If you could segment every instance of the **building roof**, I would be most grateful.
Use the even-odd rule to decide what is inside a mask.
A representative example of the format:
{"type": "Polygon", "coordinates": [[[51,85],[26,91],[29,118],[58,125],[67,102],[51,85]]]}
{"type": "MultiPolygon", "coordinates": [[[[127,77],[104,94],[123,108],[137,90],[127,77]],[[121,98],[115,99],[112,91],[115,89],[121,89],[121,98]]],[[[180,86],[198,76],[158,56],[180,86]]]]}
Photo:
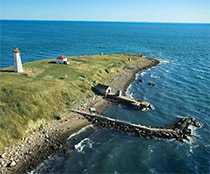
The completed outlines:
{"type": "Polygon", "coordinates": [[[94,87],[98,88],[102,88],[105,89],[110,88],[110,86],[102,84],[98,84],[94,87]]]}
{"type": "Polygon", "coordinates": [[[61,55],[62,56],[59,56],[56,58],[62,60],[66,58],[65,56],[61,55]]]}

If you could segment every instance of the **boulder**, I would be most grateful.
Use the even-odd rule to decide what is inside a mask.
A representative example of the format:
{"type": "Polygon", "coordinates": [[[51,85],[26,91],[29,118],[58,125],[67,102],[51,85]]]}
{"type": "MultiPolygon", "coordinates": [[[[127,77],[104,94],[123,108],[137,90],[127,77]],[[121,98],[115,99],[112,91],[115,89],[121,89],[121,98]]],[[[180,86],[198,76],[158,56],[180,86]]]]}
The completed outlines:
{"type": "Polygon", "coordinates": [[[155,82],[153,81],[151,81],[147,83],[149,84],[147,85],[151,86],[155,86],[155,82]]]}
{"type": "Polygon", "coordinates": [[[6,167],[12,167],[16,166],[16,162],[14,161],[12,161],[8,163],[6,167]]]}

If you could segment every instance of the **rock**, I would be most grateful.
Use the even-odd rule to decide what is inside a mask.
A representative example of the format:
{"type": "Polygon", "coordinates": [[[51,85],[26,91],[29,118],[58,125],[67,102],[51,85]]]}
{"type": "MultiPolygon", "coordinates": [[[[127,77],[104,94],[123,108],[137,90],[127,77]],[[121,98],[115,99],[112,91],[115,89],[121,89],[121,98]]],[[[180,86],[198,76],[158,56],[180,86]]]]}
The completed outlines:
{"type": "Polygon", "coordinates": [[[5,161],[4,160],[0,160],[0,166],[6,167],[5,161]]]}
{"type": "Polygon", "coordinates": [[[143,83],[143,80],[141,79],[138,80],[140,81],[138,82],[143,83]]]}
{"type": "Polygon", "coordinates": [[[151,81],[147,83],[149,84],[147,85],[151,86],[155,86],[155,82],[153,81],[151,81]]]}
{"type": "Polygon", "coordinates": [[[15,161],[11,161],[11,162],[7,164],[7,167],[12,167],[16,166],[16,162],[15,161]]]}
{"type": "Polygon", "coordinates": [[[0,156],[3,158],[7,157],[6,156],[6,154],[4,153],[0,156]]]}

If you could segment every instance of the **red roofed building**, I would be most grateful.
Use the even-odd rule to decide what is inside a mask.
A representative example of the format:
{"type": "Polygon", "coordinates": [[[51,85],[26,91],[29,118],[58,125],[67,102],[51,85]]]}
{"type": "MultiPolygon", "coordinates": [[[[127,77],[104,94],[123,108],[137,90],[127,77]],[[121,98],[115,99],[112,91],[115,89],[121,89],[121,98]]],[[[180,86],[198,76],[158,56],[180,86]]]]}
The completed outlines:
{"type": "Polygon", "coordinates": [[[64,56],[64,55],[60,55],[62,56],[57,57],[56,62],[58,64],[69,64],[67,57],[64,56]]]}

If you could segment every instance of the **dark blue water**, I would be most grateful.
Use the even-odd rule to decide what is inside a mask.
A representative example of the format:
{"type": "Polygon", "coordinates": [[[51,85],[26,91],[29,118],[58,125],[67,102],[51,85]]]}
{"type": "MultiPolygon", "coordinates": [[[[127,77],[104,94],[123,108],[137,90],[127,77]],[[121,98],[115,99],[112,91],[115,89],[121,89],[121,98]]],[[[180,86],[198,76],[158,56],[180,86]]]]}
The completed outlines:
{"type": "Polygon", "coordinates": [[[109,108],[103,113],[112,117],[137,123],[151,124],[155,126],[168,124],[174,121],[177,116],[192,116],[198,119],[204,126],[195,132],[197,138],[193,138],[191,143],[185,144],[181,144],[174,141],[148,140],[141,138],[132,137],[107,130],[95,129],[90,128],[77,135],[77,141],[69,141],[69,146],[75,146],[74,152],[59,153],[52,157],[37,168],[34,173],[129,173],[210,173],[210,24],[169,24],[135,23],[108,23],[86,22],[67,22],[1,21],[1,41],[0,66],[4,67],[12,64],[12,47],[19,47],[22,51],[23,58],[24,62],[56,56],[60,54],[72,55],[97,54],[101,52],[108,53],[126,52],[131,53],[137,53],[141,52],[149,56],[157,57],[162,63],[158,66],[147,71],[141,74],[137,74],[136,80],[130,86],[126,92],[134,98],[145,99],[153,103],[155,107],[154,111],[144,113],[126,108],[119,105],[114,105],[109,108]],[[148,86],[147,83],[152,80],[157,84],[153,87],[148,86]],[[140,78],[143,79],[143,83],[138,82],[140,78]]]}

